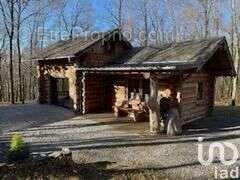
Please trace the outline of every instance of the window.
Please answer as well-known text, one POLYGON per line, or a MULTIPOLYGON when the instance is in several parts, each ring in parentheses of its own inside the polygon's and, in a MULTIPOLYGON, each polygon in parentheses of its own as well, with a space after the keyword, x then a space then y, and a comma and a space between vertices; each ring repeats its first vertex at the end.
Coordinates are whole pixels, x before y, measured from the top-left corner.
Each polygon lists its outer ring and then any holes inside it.
POLYGON ((57 92, 59 97, 68 97, 69 91, 69 83, 67 78, 62 78, 64 79, 57 79, 57 92))
POLYGON ((203 82, 198 82, 197 87, 197 100, 202 100, 203 98, 203 82))

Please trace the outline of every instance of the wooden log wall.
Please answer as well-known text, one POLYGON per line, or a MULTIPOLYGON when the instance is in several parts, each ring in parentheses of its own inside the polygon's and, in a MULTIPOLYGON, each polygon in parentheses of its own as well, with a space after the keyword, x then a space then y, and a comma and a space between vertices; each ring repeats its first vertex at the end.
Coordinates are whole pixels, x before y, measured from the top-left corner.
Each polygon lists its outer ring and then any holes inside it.
POLYGON ((83 93, 84 102, 83 103, 84 113, 95 113, 99 112, 104 109, 104 84, 105 80, 104 76, 100 75, 85 74, 85 83, 83 93))
POLYGON ((93 74, 86 74, 84 80, 83 86, 84 86, 82 93, 83 101, 82 99, 83 108, 83 112, 86 113, 94 113, 98 112, 102 110, 105 112, 112 112, 113 110, 113 106, 116 105, 121 105, 123 101, 128 99, 128 79, 126 76, 122 75, 112 75, 110 78, 109 75, 93 74))
POLYGON ((82 94, 83 100, 83 107, 84 113, 95 113, 99 112, 104 111, 112 112, 113 108, 114 105, 118 105, 122 104, 122 102, 128 98, 127 85, 127 79, 123 76, 122 75, 120 79, 118 76, 114 76, 110 78, 108 77, 110 76, 103 75, 97 74, 99 75, 87 74, 85 76, 84 85, 83 96, 82 94))
POLYGON ((116 42, 109 41, 105 42, 101 41, 97 43, 90 48, 88 50, 84 55, 82 55, 78 64, 79 67, 84 66, 100 66, 108 62, 108 61, 112 61, 114 58, 114 61, 117 61, 119 56, 121 56, 125 49, 122 43, 120 42, 114 41, 116 42))
POLYGON ((39 73, 38 77, 39 87, 38 102, 41 104, 51 103, 50 102, 50 76, 44 74, 44 72, 42 68, 38 66, 38 75, 39 73))
POLYGON ((88 65, 95 66, 99 66, 103 65, 106 61, 108 59, 112 57, 107 54, 101 53, 89 53, 85 55, 84 58, 84 59, 88 60, 84 62, 81 64, 85 66, 88 65))
POLYGON ((214 104, 214 82, 215 82, 214 78, 207 74, 193 74, 193 75, 183 82, 181 92, 182 97, 181 100, 181 116, 184 123, 185 123, 196 120, 201 119, 209 115, 209 113, 212 109, 214 104), (197 100, 197 90, 198 82, 203 82, 203 97, 201 100, 197 100))

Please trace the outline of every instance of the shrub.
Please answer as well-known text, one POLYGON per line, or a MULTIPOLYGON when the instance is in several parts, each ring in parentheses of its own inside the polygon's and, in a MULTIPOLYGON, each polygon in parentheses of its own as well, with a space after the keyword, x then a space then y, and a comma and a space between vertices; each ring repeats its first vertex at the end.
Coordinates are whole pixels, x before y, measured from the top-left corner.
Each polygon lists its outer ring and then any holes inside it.
POLYGON ((14 162, 23 160, 29 157, 29 149, 25 142, 24 141, 22 136, 18 134, 14 134, 11 138, 9 149, 7 155, 7 157, 9 162, 14 162))

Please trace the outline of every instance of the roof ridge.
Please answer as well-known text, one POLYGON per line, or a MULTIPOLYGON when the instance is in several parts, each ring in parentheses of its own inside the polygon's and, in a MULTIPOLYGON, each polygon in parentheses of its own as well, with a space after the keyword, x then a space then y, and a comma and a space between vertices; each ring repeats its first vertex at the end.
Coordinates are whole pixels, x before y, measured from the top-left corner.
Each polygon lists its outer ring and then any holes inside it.
POLYGON ((184 43, 196 42, 195 43, 203 41, 207 41, 218 40, 223 40, 227 38, 224 36, 216 36, 214 37, 199 39, 193 39, 181 41, 173 42, 175 41, 171 42, 167 42, 159 45, 155 45, 141 46, 139 47, 143 47, 146 48, 144 47, 157 48, 163 48, 161 47, 165 48, 166 46, 170 46, 168 47, 184 43))

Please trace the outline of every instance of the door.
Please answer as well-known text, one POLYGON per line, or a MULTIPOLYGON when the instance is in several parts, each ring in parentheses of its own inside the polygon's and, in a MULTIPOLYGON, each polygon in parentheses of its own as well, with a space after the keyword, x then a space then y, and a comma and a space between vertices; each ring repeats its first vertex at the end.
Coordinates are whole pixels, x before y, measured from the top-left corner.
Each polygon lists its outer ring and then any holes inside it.
POLYGON ((104 110, 106 112, 112 112, 113 108, 112 110, 113 106, 113 95, 114 97, 113 88, 114 90, 113 85, 111 80, 106 80, 104 86, 104 94, 103 98, 104 110))

